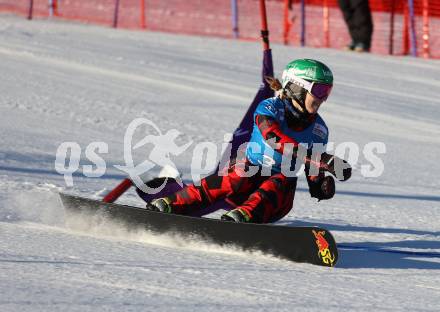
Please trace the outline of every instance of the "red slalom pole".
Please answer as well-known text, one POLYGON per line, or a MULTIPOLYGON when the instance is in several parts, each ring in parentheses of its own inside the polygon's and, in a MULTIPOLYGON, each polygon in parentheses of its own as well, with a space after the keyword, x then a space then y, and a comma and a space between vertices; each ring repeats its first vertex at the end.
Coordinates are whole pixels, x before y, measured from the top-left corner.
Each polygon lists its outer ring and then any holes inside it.
POLYGON ((141 29, 145 29, 146 27, 145 7, 145 0, 140 0, 140 25, 141 29))
POLYGON ((262 29, 261 27, 261 32, 263 43, 264 50, 268 50, 270 49, 269 42, 269 34, 267 22, 267 16, 266 9, 265 0, 260 0, 260 7, 261 21, 262 29))
POLYGON ((58 4, 58 0, 53 0, 53 12, 54 16, 59 16, 58 7, 59 7, 58 4))
POLYGON ((404 16, 403 35, 402 37, 403 41, 403 53, 404 55, 408 55, 409 53, 409 17, 408 4, 406 1, 404 4, 404 16))
POLYGON ((290 27, 289 20, 289 0, 284 0, 283 19, 283 41, 284 45, 287 45, 289 42, 288 38, 289 34, 290 27))
POLYGON ((126 191, 133 185, 133 183, 130 179, 126 178, 118 185, 103 198, 103 202, 109 203, 113 203, 115 201, 126 191))

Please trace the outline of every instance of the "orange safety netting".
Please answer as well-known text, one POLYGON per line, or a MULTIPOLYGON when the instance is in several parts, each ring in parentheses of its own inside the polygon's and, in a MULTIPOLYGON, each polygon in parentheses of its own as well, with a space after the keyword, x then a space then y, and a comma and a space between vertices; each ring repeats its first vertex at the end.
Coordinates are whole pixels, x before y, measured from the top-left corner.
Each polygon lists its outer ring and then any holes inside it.
MULTIPOLYGON (((116 0, 0 0, 0 12, 11 12, 29 16, 30 3, 33 3, 32 17, 41 17, 51 16, 67 19, 127 28, 213 36, 234 37, 231 0, 116 0), (117 3, 119 7, 117 18, 115 14, 117 3)), ((411 20, 407 0, 369 0, 373 17, 374 29, 371 52, 375 53, 401 55, 410 54, 414 45, 411 39, 411 20)), ((305 0, 304 45, 318 47, 343 48, 350 40, 346 26, 336 0, 305 0)), ((414 22, 416 51, 419 56, 440 58, 440 0, 414 0, 414 22)), ((288 0, 266 0, 270 34, 270 41, 295 45, 301 45, 302 24, 301 0, 292 0, 289 8, 288 0)), ((242 39, 258 39, 260 35, 259 0, 237 0, 238 37, 242 39)))

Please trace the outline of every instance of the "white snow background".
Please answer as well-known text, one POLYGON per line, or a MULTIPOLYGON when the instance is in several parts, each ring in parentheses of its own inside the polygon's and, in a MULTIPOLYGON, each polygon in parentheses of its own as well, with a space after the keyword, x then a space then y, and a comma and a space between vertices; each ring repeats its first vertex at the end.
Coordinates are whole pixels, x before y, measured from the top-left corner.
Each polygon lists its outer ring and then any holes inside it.
MULTIPOLYGON (((337 184, 337 195, 331 200, 318 203, 310 198, 303 177, 299 184, 293 210, 281 223, 288 225, 318 225, 329 229, 342 246, 337 267, 329 268, 295 263, 256 253, 248 253, 168 236, 153 236, 145 231, 81 219, 66 223, 57 193, 63 191, 97 199, 117 184, 125 176, 112 165, 124 165, 123 141, 126 128, 133 119, 142 116, 156 123, 162 132, 177 128, 181 133, 178 143, 210 141, 220 145, 225 133, 234 131, 259 87, 262 56, 261 43, 112 29, 95 26, 52 21, 31 21, 1 14, 0 28, 0 311, 239 311, 262 310, 285 311, 440 311, 440 305, 440 164, 440 61, 350 53, 336 50, 272 46, 276 76, 280 76, 283 67, 292 59, 306 57, 322 60, 332 68, 336 79, 333 93, 320 112, 330 129, 330 139, 336 146, 343 142, 354 142, 360 146, 360 157, 351 180, 337 184), (66 141, 78 142, 82 149, 81 165, 91 165, 83 153, 90 142, 105 141, 110 149, 104 156, 108 171, 102 178, 85 178, 80 169, 74 176, 74 187, 66 187, 63 177, 54 170, 57 146, 66 141), (385 142, 386 154, 380 155, 386 169, 379 178, 366 178, 361 175, 360 166, 370 164, 361 154, 365 144, 375 141, 385 142)), ((186 180, 190 179, 191 148, 175 160, 186 180)), ((143 203, 130 191, 117 202, 139 206, 143 203)), ((137 155, 137 161, 147 155, 148 149, 137 155)))

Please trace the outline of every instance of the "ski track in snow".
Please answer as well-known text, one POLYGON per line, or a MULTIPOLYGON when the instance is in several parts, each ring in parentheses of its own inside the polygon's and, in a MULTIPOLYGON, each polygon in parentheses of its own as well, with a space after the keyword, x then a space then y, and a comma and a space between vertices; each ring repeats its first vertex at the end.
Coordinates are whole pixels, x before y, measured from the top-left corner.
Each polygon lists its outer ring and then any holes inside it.
MULTIPOLYGON (((334 50, 272 46, 276 76, 289 60, 301 57, 318 58, 329 64, 335 75, 334 93, 320 111, 330 129, 330 140, 337 144, 348 141, 360 144, 360 156, 352 179, 346 183, 337 183, 337 195, 332 201, 317 203, 309 197, 304 180, 300 180, 293 211, 279 223, 291 225, 320 225, 332 231, 342 248, 338 267, 331 269, 289 262, 266 255, 219 247, 175 237, 153 235, 143 230, 81 218, 66 220, 57 192, 66 191, 97 199, 125 176, 112 166, 123 164, 123 141, 125 129, 133 119, 142 116, 158 124, 162 133, 174 128, 181 132, 178 143, 211 141, 220 144, 225 133, 234 131, 259 87, 262 54, 259 43, 157 33, 117 30, 89 25, 40 20, 29 22, 22 18, 0 15, 0 275, 0 311, 147 311, 151 310, 184 311, 246 311, 250 310, 305 311, 440 311, 439 258, 386 252, 379 250, 440 253, 440 190, 438 159, 440 152, 439 119, 440 61, 346 53, 334 50), (85 178, 80 171, 74 174, 74 188, 67 188, 63 178, 54 170, 55 152, 64 141, 76 141, 83 149, 81 165, 89 164, 83 153, 90 141, 108 142, 107 173, 101 178, 85 178), (373 141, 385 142, 387 154, 381 155, 386 170, 379 178, 364 178, 360 173, 361 165, 369 165, 362 153, 363 145, 373 141)), ((189 170, 192 153, 191 148, 175 160, 187 181, 191 178, 189 170)), ((143 205, 131 190, 118 201, 129 204, 143 205)), ((145 155, 135 154, 138 161, 145 155)))

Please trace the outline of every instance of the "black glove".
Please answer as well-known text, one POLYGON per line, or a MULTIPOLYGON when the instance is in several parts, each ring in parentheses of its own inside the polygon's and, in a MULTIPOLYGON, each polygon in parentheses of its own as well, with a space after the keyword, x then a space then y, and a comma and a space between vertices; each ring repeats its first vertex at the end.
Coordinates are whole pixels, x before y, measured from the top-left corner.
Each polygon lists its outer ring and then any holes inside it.
POLYGON ((320 169, 321 169, 330 173, 334 176, 340 181, 346 181, 351 177, 352 169, 348 162, 336 156, 325 153, 321 154, 320 169))
POLYGON ((316 180, 318 181, 313 181, 309 179, 308 178, 309 190, 311 197, 316 198, 319 200, 325 200, 330 199, 334 196, 335 192, 335 182, 332 176, 326 176, 326 177, 316 180))

